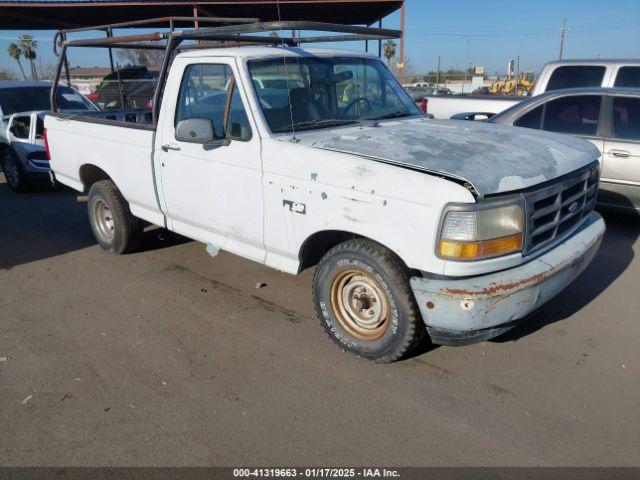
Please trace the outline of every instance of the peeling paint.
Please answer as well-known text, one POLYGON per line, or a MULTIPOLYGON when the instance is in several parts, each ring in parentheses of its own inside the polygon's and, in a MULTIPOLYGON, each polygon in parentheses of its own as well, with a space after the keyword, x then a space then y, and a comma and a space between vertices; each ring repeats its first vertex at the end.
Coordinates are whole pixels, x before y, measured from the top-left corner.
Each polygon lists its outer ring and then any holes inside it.
MULTIPOLYGON (((408 120, 400 122, 383 123, 373 132, 370 127, 358 127, 345 132, 345 128, 306 132, 299 134, 300 145, 362 156, 376 160, 410 167, 467 181, 482 195, 511 191, 529 187, 574 171, 593 162, 600 155, 596 147, 583 139, 536 130, 509 127, 481 122, 440 121, 434 120, 427 122, 408 120)), ((355 172, 360 176, 367 172, 366 166, 358 165, 355 172)))
POLYGON ((329 197, 328 196, 326 192, 322 192, 321 196, 323 200, 325 200, 329 197))

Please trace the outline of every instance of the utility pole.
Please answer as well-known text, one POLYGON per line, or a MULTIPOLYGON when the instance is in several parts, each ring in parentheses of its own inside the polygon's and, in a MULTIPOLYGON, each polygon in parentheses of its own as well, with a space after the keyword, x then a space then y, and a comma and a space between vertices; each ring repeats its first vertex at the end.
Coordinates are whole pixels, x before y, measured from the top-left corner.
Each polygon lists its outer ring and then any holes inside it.
POLYGON ((436 93, 439 88, 440 80, 441 62, 441 58, 442 57, 438 56, 437 68, 436 85, 436 93))
POLYGON ((465 71, 464 80, 462 86, 462 92, 464 95, 464 89, 467 82, 467 77, 471 66, 470 57, 470 40, 468 36, 464 35, 463 36, 463 37, 466 41, 467 45, 466 56, 466 60, 465 71))
POLYGON ((561 28, 560 50, 559 53, 559 60, 562 60, 563 56, 565 40, 565 36, 567 29, 568 31, 567 25, 567 21, 565 17, 563 21, 563 25, 561 28))
POLYGON ((399 60, 397 65, 398 75, 399 79, 403 79, 405 70, 405 23, 406 11, 405 4, 403 1, 401 9, 401 29, 402 35, 400 39, 400 45, 399 60))
POLYGON ((515 93, 516 97, 518 94, 518 90, 520 74, 520 57, 518 54, 516 62, 515 78, 514 76, 515 84, 515 93))

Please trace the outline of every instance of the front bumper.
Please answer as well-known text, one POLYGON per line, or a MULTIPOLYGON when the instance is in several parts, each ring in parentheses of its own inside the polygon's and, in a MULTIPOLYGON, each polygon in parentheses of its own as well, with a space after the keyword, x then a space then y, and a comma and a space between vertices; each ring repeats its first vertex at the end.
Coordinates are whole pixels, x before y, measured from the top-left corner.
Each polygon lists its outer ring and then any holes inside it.
POLYGON ((567 286, 584 270, 594 257, 601 243, 605 230, 604 221, 598 213, 592 212, 580 228, 570 237, 548 252, 521 266, 491 274, 460 279, 444 278, 435 279, 419 277, 411 278, 411 286, 433 343, 444 345, 465 345, 485 340, 501 334, 518 324, 522 319, 552 298, 567 286))

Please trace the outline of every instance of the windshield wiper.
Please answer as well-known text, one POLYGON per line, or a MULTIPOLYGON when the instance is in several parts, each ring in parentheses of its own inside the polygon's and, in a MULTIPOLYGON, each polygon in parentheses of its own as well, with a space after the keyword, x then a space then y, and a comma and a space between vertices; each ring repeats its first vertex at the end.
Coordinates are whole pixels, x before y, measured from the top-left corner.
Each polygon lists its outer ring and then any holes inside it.
POLYGON ((290 124, 291 127, 296 130, 306 130, 330 126, 347 125, 358 123, 359 122, 355 120, 335 119, 318 119, 290 124))
POLYGON ((387 119, 400 118, 408 116, 412 116, 416 114, 413 113, 404 111, 398 111, 394 112, 388 113, 378 117, 369 120, 376 121, 383 120, 387 119))

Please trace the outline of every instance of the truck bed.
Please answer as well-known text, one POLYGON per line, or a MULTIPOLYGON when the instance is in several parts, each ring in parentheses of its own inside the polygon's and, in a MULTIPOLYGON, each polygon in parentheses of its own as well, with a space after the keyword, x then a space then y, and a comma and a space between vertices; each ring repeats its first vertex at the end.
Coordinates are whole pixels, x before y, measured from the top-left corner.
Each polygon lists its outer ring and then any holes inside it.
POLYGON ((147 129, 152 128, 153 117, 151 109, 128 109, 126 110, 110 110, 75 113, 56 113, 51 115, 61 118, 72 118, 78 121, 100 123, 107 123, 111 124, 117 122, 120 126, 136 128, 141 126, 147 129))
MULTIPOLYGON (((50 163, 57 181, 81 192, 86 192, 85 186, 92 175, 100 174, 96 167, 113 180, 128 201, 133 214, 155 224, 164 225, 164 216, 160 210, 156 195, 153 159, 153 144, 155 137, 155 131, 152 124, 133 122, 135 112, 97 112, 88 115, 66 114, 50 114, 45 117, 45 126, 47 133, 47 139, 52 155, 50 163), (130 122, 118 121, 118 115, 124 117, 129 115, 130 122)), ((148 111, 135 113, 135 120, 145 120, 148 111)))
POLYGON ((458 95, 432 95, 426 97, 428 101, 428 112, 438 119, 448 119, 457 114, 469 112, 482 112, 494 114, 501 112, 527 98, 528 97, 501 96, 479 95, 472 96, 458 95))

